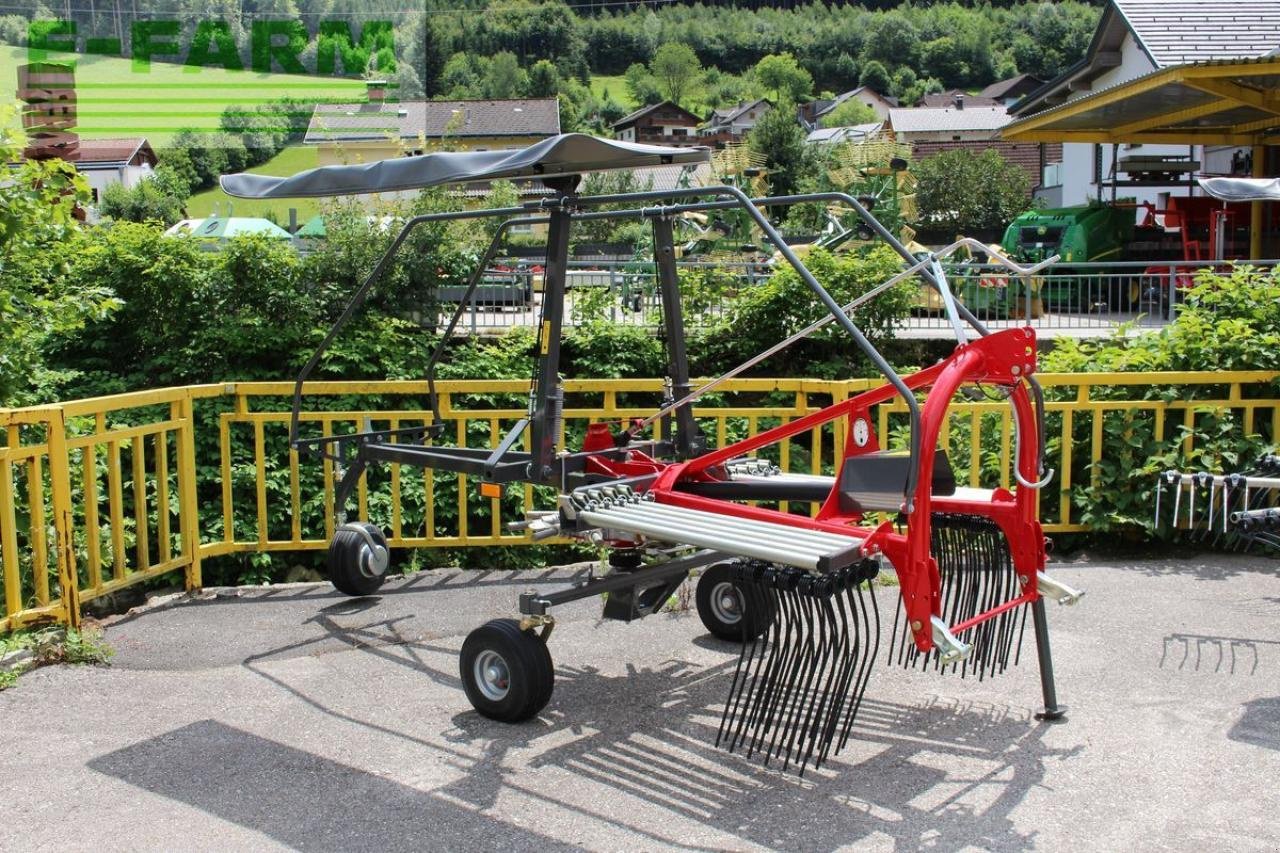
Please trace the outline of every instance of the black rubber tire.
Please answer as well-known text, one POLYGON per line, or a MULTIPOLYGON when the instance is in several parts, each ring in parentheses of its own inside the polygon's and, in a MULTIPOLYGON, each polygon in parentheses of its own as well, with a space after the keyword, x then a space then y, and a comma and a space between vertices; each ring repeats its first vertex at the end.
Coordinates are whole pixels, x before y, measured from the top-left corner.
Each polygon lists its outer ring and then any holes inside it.
MULTIPOLYGON (((387 574, 385 570, 380 574, 367 574, 362 567, 367 558, 368 547, 364 537, 355 530, 339 529, 331 542, 328 550, 327 565, 329 579, 337 590, 347 595, 355 597, 372 595, 381 587, 387 574)), ((367 523, 360 524, 381 548, 387 548, 385 535, 377 526, 367 523)))
POLYGON ((533 630, 522 631, 517 620, 497 618, 470 632, 464 642, 459 659, 460 677, 467 697, 477 712, 488 718, 509 723, 523 722, 536 716, 549 702, 554 688, 554 667, 549 651, 543 639, 533 630), (505 694, 497 697, 489 695, 480 683, 476 664, 481 655, 490 652, 500 657, 507 670, 505 694))
POLYGON ((731 577, 731 563, 719 563, 711 566, 704 570, 698 581, 695 597, 698 615, 709 632, 718 638, 736 642, 747 642, 755 639, 771 625, 775 616, 772 599, 762 596, 746 596, 731 577), (718 608, 713 600, 713 595, 722 594, 725 583, 732 585, 738 597, 740 616, 732 620, 725 617, 722 607, 718 608))

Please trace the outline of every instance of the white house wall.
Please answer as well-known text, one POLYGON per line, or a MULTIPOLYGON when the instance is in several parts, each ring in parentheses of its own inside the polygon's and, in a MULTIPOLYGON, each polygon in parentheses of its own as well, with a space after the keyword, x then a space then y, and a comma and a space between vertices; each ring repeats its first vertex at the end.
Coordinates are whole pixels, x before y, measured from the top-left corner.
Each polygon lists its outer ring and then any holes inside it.
MULTIPOLYGON (((1064 206, 1081 205, 1092 199, 1111 199, 1110 187, 1101 186, 1095 179, 1094 145, 1090 143, 1064 143, 1061 171, 1060 203, 1064 206)), ((1093 80, 1091 89, 1072 93, 1068 103, 1152 72, 1157 68, 1130 34, 1126 34, 1120 49, 1121 63, 1093 80)), ((1122 187, 1117 188, 1117 196, 1160 205, 1172 194, 1186 196, 1186 187, 1122 187)), ((1120 159, 1135 153, 1145 156, 1187 156, 1189 146, 1140 144, 1135 146, 1120 144, 1118 152, 1120 159)), ((1102 145, 1102 174, 1104 183, 1111 173, 1112 145, 1102 145)), ((1203 161, 1203 152, 1197 145, 1194 149, 1194 159, 1203 161)))

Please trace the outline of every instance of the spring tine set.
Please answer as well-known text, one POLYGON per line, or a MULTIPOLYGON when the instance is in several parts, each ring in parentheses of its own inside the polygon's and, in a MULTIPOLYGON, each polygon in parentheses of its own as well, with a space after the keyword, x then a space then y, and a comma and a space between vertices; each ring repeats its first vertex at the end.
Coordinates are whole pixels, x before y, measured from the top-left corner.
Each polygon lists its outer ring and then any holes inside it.
MULTIPOLYGON (((957 625, 1018 596, 1022 592, 1004 534, 994 522, 981 516, 934 514, 932 518, 932 553, 937 563, 941 581, 942 617, 948 625, 957 625)), ((895 615, 888 661, 909 668, 933 666, 936 671, 977 675, 979 680, 1003 672, 1012 663, 1017 664, 1026 620, 1027 607, 1008 609, 974 627, 963 637, 973 651, 963 659, 951 664, 942 662, 942 650, 937 648, 927 653, 920 652, 914 645, 901 606, 895 615)))
POLYGON ((1280 456, 1269 454, 1260 459, 1253 469, 1246 473, 1215 474, 1208 472, 1163 471, 1157 478, 1154 524, 1158 528, 1166 526, 1181 531, 1199 540, 1211 540, 1209 544, 1239 550, 1257 544, 1280 549, 1280 456))
POLYGON ((801 775, 810 763, 816 768, 845 746, 864 694, 879 645, 880 626, 878 606, 869 585, 879 572, 876 560, 866 560, 849 567, 822 575, 756 561, 738 561, 732 573, 750 612, 773 614, 767 629, 744 641, 715 743, 732 751, 743 749, 749 758, 759 752, 765 764, 780 760, 784 770, 795 762, 801 775))

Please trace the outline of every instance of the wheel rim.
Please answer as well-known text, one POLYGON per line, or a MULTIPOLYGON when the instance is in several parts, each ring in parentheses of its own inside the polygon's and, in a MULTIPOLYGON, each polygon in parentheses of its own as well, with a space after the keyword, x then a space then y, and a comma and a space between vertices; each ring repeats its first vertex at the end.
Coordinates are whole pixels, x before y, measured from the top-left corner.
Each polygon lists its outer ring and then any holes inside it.
POLYGON ((710 597, 710 606, 713 613, 720 622, 730 625, 736 624, 742 619, 742 601, 740 592, 733 583, 727 581, 716 584, 712 589, 710 597))
POLYGON ((385 559, 379 560, 377 553, 365 542, 361 546, 358 559, 358 564, 361 574, 369 578, 379 578, 385 573, 387 567, 385 559))
POLYGON ((490 701, 499 701, 507 696, 510 686, 510 670, 504 658, 494 651, 485 650, 478 655, 473 666, 474 680, 481 693, 490 701))

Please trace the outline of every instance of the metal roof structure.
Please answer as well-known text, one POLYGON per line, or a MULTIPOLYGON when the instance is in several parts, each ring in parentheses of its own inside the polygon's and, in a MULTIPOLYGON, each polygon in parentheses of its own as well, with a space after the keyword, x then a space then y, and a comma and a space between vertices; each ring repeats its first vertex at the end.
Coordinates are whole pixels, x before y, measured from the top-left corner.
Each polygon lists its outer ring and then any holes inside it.
POLYGON ((1002 129, 1003 139, 1022 142, 1149 143, 1236 145, 1259 145, 1280 143, 1280 56, 1261 59, 1196 63, 1165 68, 1015 121, 1002 129))
POLYGON ((953 132, 972 131, 998 131, 1011 121, 1005 106, 968 106, 961 108, 952 107, 940 108, 900 108, 890 110, 888 125, 895 133, 953 132))
POLYGON ((213 215, 204 219, 183 219, 165 231, 165 236, 189 236, 194 238, 223 240, 242 235, 258 235, 273 239, 289 240, 292 236, 286 230, 266 219, 255 217, 221 217, 213 215))

